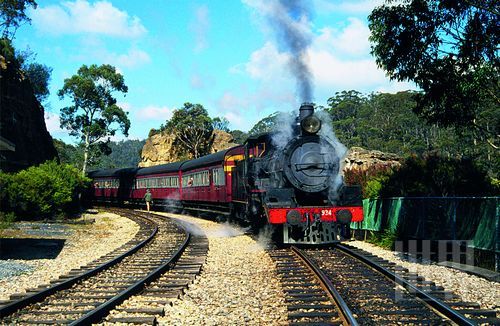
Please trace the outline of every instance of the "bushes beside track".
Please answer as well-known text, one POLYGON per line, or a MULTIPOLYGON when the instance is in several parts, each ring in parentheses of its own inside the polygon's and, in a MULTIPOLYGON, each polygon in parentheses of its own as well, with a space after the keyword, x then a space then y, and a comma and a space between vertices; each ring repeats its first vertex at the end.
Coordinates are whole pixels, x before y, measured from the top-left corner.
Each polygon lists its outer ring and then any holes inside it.
POLYGON ((497 196, 500 192, 500 184, 489 179, 486 173, 476 166, 473 161, 465 158, 460 159, 446 158, 433 154, 424 156, 410 156, 405 160, 400 168, 394 168, 372 167, 365 171, 347 171, 345 178, 347 183, 362 185, 364 198, 416 197, 452 197, 461 196, 465 197, 488 196, 497 196))
POLYGON ((14 174, 0 173, 0 203, 3 216, 8 216, 9 213, 14 213, 17 218, 28 219, 43 219, 61 217, 74 213, 79 209, 79 196, 90 183, 89 179, 82 176, 80 171, 70 165, 64 164, 59 164, 53 161, 48 161, 38 166, 29 168, 14 174))

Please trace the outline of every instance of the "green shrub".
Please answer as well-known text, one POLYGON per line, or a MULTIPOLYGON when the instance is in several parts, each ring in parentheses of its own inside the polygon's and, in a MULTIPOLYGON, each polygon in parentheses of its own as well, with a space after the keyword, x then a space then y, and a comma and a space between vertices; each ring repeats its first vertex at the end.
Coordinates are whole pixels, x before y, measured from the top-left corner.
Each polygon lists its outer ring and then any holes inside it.
POLYGON ((77 169, 70 165, 62 164, 60 165, 53 161, 49 161, 36 167, 31 167, 16 174, 10 175, 0 174, 0 183, 5 183, 5 189, 0 192, 7 209, 24 218, 50 218, 60 214, 73 212, 78 206, 78 197, 88 183, 88 179, 81 176, 81 174, 77 169))
POLYGON ((7 213, 0 211, 0 230, 7 228, 14 222, 16 218, 15 214, 11 212, 7 213))
POLYGON ((379 196, 380 189, 382 181, 386 180, 394 171, 393 167, 382 165, 371 165, 366 170, 358 169, 354 169, 346 170, 344 176, 344 180, 347 185, 360 185, 362 188, 363 198, 374 198, 379 196))
POLYGON ((394 248, 394 244, 397 239, 397 235, 394 231, 388 230, 386 230, 382 233, 376 233, 366 241, 368 242, 388 250, 392 250, 394 248))
POLYGON ((380 197, 381 191, 382 191, 383 183, 387 181, 390 177, 387 175, 381 175, 367 182, 363 191, 363 194, 364 198, 375 198, 380 197))
POLYGON ((423 157, 412 156, 405 160, 401 168, 394 172, 387 180, 383 182, 380 194, 383 197, 404 197, 408 196, 417 197, 423 196, 428 197, 469 196, 485 196, 494 195, 495 191, 485 172, 478 168, 470 159, 464 158, 460 159, 448 158, 444 158, 434 154, 423 157))

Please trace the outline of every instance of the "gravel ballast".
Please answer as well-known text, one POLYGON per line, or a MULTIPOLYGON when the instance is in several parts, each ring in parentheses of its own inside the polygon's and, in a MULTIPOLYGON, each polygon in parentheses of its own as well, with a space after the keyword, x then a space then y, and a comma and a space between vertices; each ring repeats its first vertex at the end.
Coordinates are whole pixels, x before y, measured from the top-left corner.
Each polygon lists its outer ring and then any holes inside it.
MULTIPOLYGON (((7 300, 12 293, 23 293, 25 289, 36 287, 69 272, 72 268, 77 268, 113 251, 134 237, 139 228, 135 222, 115 214, 105 212, 92 216, 95 220, 94 224, 75 225, 67 226, 71 231, 57 234, 57 239, 65 239, 65 245, 55 259, 38 259, 24 260, 16 259, 0 260, 0 300, 7 300)), ((43 237, 52 237, 49 233, 43 237)))
POLYGON ((209 240, 209 249, 207 261, 200 276, 181 299, 174 301, 173 306, 166 306, 165 317, 159 318, 158 323, 164 325, 287 325, 287 312, 283 293, 275 272, 275 265, 265 250, 264 246, 243 233, 240 229, 228 224, 218 224, 210 221, 174 214, 164 214, 176 219, 184 224, 189 223, 195 224, 203 229, 209 240))
POLYGON ((366 251, 390 261, 408 269, 410 271, 418 274, 429 281, 433 281, 438 285, 443 286, 445 290, 454 292, 461 297, 463 301, 475 302, 479 303, 483 309, 496 309, 500 308, 500 283, 491 281, 450 268, 430 263, 415 262, 401 259, 396 252, 386 250, 366 242, 356 241, 347 243, 350 245, 366 251))

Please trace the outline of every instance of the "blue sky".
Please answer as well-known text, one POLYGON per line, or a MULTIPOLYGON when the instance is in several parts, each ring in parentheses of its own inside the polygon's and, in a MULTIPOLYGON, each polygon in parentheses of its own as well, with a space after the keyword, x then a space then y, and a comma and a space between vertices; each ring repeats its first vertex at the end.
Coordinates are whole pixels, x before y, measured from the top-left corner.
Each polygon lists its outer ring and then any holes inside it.
MULTIPOLYGON (((53 68, 49 97, 46 106, 46 119, 47 127, 52 136, 68 142, 74 142, 67 132, 59 128, 59 110, 69 103, 59 100, 56 94, 63 85, 64 79, 74 75, 82 64, 112 64, 123 74, 129 90, 126 96, 116 95, 120 106, 127 111, 132 124, 128 137, 135 139, 146 139, 150 128, 157 128, 171 117, 173 110, 182 106, 184 102, 200 103, 207 109, 211 117, 226 117, 230 122, 230 128, 247 131, 259 120, 276 111, 297 110, 301 102, 296 93, 295 81, 289 71, 289 54, 277 44, 274 31, 266 14, 270 1, 262 0, 212 0, 208 1, 168 0, 152 0, 136 1, 124 0, 102 1, 80 0, 61 1, 39 0, 37 10, 30 10, 31 25, 25 24, 16 33, 15 46, 21 50, 29 48, 37 54, 36 61, 53 68)), ((327 99, 340 91, 354 89, 365 93, 378 92, 394 92, 414 88, 411 84, 390 82, 383 72, 377 68, 369 52, 367 17, 371 10, 383 1, 376 0, 368 1, 304 0, 314 9, 311 18, 301 22, 301 26, 312 39, 307 52, 307 62, 313 78, 313 101, 320 105, 326 105, 327 99)), ((120 134, 115 139, 124 139, 120 134)))

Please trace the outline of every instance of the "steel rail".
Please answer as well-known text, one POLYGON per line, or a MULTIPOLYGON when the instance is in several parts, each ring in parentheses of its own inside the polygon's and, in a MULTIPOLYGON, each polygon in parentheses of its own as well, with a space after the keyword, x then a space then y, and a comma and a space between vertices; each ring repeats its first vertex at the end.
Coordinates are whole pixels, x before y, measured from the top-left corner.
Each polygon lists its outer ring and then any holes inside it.
POLYGON ((0 308, 0 319, 12 314, 18 310, 28 306, 28 305, 39 302, 51 295, 59 291, 68 289, 78 282, 91 277, 106 269, 115 265, 122 261, 125 258, 136 252, 152 240, 156 235, 158 231, 158 226, 156 226, 151 234, 144 240, 126 252, 119 256, 88 271, 84 273, 68 279, 48 288, 35 293, 6 305, 6 306, 0 308))
POLYGON ((168 260, 155 270, 120 293, 70 324, 71 326, 82 325, 88 325, 99 322, 112 310, 117 306, 132 296, 143 290, 146 285, 150 283, 172 267, 170 266, 175 263, 180 257, 190 242, 191 238, 191 234, 189 233, 183 228, 186 238, 179 248, 168 260))
POLYGON ((292 245, 291 249, 306 265, 317 277, 321 286, 329 296, 331 300, 335 302, 340 311, 341 317, 345 324, 355 326, 359 325, 354 315, 344 300, 324 272, 320 269, 318 265, 311 260, 304 251, 292 245))
POLYGON ((343 245, 339 244, 338 243, 337 248, 353 258, 359 260, 375 270, 393 282, 404 287, 408 291, 416 296, 440 313, 459 325, 465 325, 469 326, 478 325, 447 305, 441 300, 425 292, 390 270, 384 267, 343 245))

